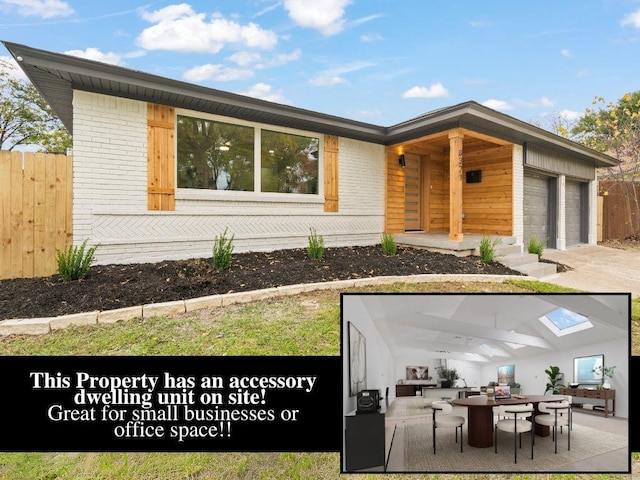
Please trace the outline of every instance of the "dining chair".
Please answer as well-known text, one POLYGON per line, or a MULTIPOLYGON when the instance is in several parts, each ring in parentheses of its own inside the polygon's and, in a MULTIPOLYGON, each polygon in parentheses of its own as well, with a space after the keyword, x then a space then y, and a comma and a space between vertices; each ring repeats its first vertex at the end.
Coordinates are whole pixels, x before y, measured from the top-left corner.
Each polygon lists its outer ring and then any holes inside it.
MULTIPOLYGON (((570 406, 568 413, 569 423, 569 428, 573 429, 572 428, 572 407, 573 399, 572 395, 563 395, 568 402, 570 406)), ((561 425, 560 432, 561 434, 562 432, 562 427, 561 425)))
POLYGON ((570 450, 571 419, 571 404, 565 400, 566 401, 554 402, 540 402, 538 405, 539 414, 534 417, 534 421, 536 424, 543 425, 550 427, 552 430, 555 452, 557 455, 557 447, 559 431, 558 431, 560 427, 567 426, 567 434, 568 450, 570 450))
POLYGON ((534 409, 532 402, 527 404, 509 405, 502 405, 498 406, 498 419, 495 424, 494 433, 494 439, 495 453, 498 453, 497 447, 498 441, 498 430, 513 433, 514 443, 514 463, 517 463, 518 438, 520 440, 520 449, 522 445, 522 433, 530 432, 531 436, 531 458, 534 459, 534 434, 533 421, 525 419, 533 415, 534 409))
POLYGON ((432 411, 432 427, 433 449, 433 453, 436 454, 436 429, 438 428, 455 427, 456 443, 458 442, 458 427, 460 430, 460 451, 463 452, 463 426, 465 423, 465 417, 460 415, 452 415, 453 408, 451 404, 446 401, 438 400, 440 401, 433 401, 431 405, 432 411))

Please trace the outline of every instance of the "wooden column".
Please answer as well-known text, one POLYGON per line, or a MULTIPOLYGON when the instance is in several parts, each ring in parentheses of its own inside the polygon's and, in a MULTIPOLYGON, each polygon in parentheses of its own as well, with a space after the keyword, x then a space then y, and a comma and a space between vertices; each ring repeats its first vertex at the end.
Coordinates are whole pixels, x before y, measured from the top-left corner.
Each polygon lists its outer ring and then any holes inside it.
POLYGON ((450 171, 449 180, 450 201, 449 230, 449 240, 456 241, 463 241, 462 224, 462 180, 463 174, 462 170, 463 154, 463 132, 456 130, 449 133, 450 150, 449 167, 450 171))

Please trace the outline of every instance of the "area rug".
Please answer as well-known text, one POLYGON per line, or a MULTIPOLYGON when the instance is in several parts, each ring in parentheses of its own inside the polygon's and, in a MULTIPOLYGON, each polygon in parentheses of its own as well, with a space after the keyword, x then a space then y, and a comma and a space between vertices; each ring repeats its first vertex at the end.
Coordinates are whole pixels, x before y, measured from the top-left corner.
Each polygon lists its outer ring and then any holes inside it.
MULTIPOLYGON (((437 433, 437 453, 433 455, 431 421, 404 425, 404 463, 407 472, 436 472, 440 473, 453 472, 548 472, 561 471, 563 466, 622 448, 628 448, 628 436, 622 436, 575 424, 571 433, 571 451, 567 450, 566 432, 559 437, 558 454, 554 453, 553 437, 536 437, 534 448, 534 460, 531 459, 531 447, 529 434, 522 435, 522 448, 518 450, 518 461, 514 464, 514 444, 512 435, 504 432, 498 433, 498 454, 494 452, 494 447, 478 448, 468 446, 465 427, 463 453, 460 452, 460 444, 456 443, 454 429, 440 429, 437 433)), ((610 465, 604 465, 602 471, 626 473, 629 465, 621 465, 613 470, 610 465)))

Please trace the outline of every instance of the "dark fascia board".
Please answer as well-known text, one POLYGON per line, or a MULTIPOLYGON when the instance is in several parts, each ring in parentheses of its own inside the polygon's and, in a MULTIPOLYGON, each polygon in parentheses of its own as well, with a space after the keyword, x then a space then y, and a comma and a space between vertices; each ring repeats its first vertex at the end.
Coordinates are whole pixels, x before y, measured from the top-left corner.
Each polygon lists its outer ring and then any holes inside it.
POLYGON ((437 110, 389 127, 384 127, 205 87, 122 67, 63 54, 55 53, 10 42, 1 41, 35 86, 55 111, 69 131, 73 132, 72 108, 71 101, 73 89, 117 96, 155 103, 164 103, 179 108, 189 108, 195 101, 204 106, 202 111, 263 123, 341 136, 389 146, 455 128, 465 128, 519 144, 529 143, 576 157, 597 167, 618 165, 616 159, 472 101, 437 110))

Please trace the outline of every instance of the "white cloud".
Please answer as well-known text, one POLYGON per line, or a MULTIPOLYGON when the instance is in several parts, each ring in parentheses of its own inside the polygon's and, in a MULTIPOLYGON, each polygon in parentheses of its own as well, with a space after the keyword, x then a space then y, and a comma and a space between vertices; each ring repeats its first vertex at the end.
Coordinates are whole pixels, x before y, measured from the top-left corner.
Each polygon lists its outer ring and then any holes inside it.
POLYGON ((268 101, 284 104, 291 104, 280 92, 273 92, 271 86, 267 84, 263 83, 257 83, 248 90, 244 92, 240 92, 241 94, 268 101))
POLYGON ((256 68, 261 69, 271 68, 281 66, 291 62, 299 59, 302 55, 302 50, 296 49, 290 53, 279 54, 270 59, 261 62, 256 64, 256 68))
POLYGON ((567 58, 569 58, 571 57, 571 53, 569 49, 562 49, 561 51, 561 55, 567 58))
POLYGON ((428 87, 422 87, 416 86, 408 90, 402 94, 402 98, 443 98, 448 96, 449 94, 446 88, 440 83, 435 83, 428 87))
POLYGON ((379 41, 383 39, 384 38, 380 35, 376 33, 371 33, 367 34, 361 35, 360 40, 363 42, 370 42, 379 41))
POLYGON ((541 97, 540 102, 540 104, 544 107, 551 107, 555 106, 555 102, 551 100, 547 97, 541 97))
POLYGON ((508 111, 513 110, 514 107, 507 102, 501 100, 493 99, 489 99, 481 104, 487 107, 499 111, 508 111))
POLYGON ((0 66, 5 62, 10 68, 6 70, 9 76, 10 77, 16 80, 29 82, 28 78, 13 57, 5 56, 0 56, 0 66))
POLYGON ((343 17, 344 13, 345 7, 352 2, 349 0, 284 0, 284 6, 290 17, 298 26, 315 29, 327 36, 334 35, 342 31, 345 21, 343 17))
POLYGON ((571 122, 576 121, 582 117, 584 113, 583 112, 579 112, 567 110, 565 109, 560 112, 559 115, 562 118, 571 121, 571 122))
POLYGON ((61 17, 72 15, 74 11, 67 2, 59 0, 0 0, 0 7, 5 7, 10 10, 15 9, 19 15, 26 16, 37 16, 43 18, 61 17))
POLYGON ((309 85, 319 87, 323 87, 336 85, 344 83, 348 83, 346 79, 338 75, 322 74, 308 81, 309 85))
POLYGON ((269 30, 262 29, 259 25, 252 23, 241 25, 236 22, 224 19, 218 14, 213 14, 208 21, 205 13, 196 13, 188 3, 169 6, 153 12, 141 11, 142 18, 156 25, 143 30, 136 40, 138 45, 148 50, 166 50, 184 52, 196 52, 217 53, 229 43, 241 45, 251 48, 269 49, 277 44, 278 38, 276 34, 269 30))
POLYGON ((620 23, 621 23, 622 26, 631 25, 637 28, 640 28, 640 9, 636 11, 628 14, 624 16, 620 23))
POLYGON ((370 62, 361 62, 357 61, 328 70, 307 82, 312 86, 322 87, 335 85, 348 82, 342 75, 360 70, 369 67, 376 65, 370 62))
POLYGON ((494 25, 491 23, 486 21, 480 20, 482 21, 471 21, 470 24, 472 27, 477 28, 486 28, 491 27, 494 25))
POLYGON ((121 55, 112 52, 104 53, 96 48, 90 47, 83 50, 69 50, 64 52, 65 54, 87 59, 115 65, 122 65, 122 59, 121 55))
POLYGON ((237 52, 227 58, 229 60, 236 64, 240 66, 247 66, 256 63, 261 60, 261 55, 256 52, 250 52, 245 51, 241 52, 237 52))
POLYGON ((236 69, 217 64, 206 64, 200 66, 194 67, 188 70, 183 74, 183 78, 190 81, 199 82, 207 80, 226 81, 238 80, 242 79, 251 78, 254 74, 252 70, 244 69, 236 69))

